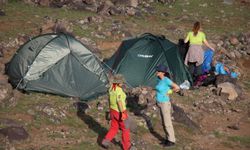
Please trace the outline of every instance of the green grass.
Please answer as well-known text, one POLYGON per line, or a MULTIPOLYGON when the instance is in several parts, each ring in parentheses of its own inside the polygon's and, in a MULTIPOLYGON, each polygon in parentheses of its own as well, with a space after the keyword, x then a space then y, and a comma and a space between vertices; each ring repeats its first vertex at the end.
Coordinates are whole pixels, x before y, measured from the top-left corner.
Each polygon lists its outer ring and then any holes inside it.
POLYGON ((83 121, 76 117, 76 113, 75 115, 69 116, 65 119, 62 120, 62 124, 72 127, 79 128, 83 127, 83 121))
MULTIPOLYGON (((7 26, 1 28, 1 25, 0 28, 1 29, 0 36, 0 41, 5 40, 9 38, 13 38, 17 37, 17 35, 21 33, 30 34, 35 30, 39 29, 44 21, 44 17, 47 16, 51 17, 55 19, 65 19, 69 21, 74 21, 78 20, 83 19, 87 16, 92 16, 95 14, 88 11, 82 11, 70 10, 62 8, 62 9, 55 8, 39 7, 28 5, 18 1, 11 1, 6 5, 4 5, 2 9, 5 11, 6 15, 1 17, 0 23, 7 26)), ((74 27, 74 31, 76 35, 82 35, 87 32, 85 31, 81 31, 76 27, 74 27)))
POLYGON ((250 81, 249 80, 245 80, 244 82, 243 80, 244 85, 247 90, 250 90, 250 81))
POLYGON ((7 127, 6 126, 2 124, 0 124, 0 129, 7 127))
POLYGON ((216 138, 223 138, 225 135, 223 133, 216 131, 214 131, 213 134, 214 134, 216 138))
MULTIPOLYGON (((170 16, 165 17, 165 19, 171 21, 178 27, 183 26, 186 31, 191 30, 194 21, 202 21, 202 27, 208 35, 215 34, 223 34, 234 33, 236 34, 243 31, 247 31, 249 28, 249 24, 247 25, 248 22, 245 20, 250 20, 250 14, 248 10, 249 8, 246 6, 238 4, 230 5, 226 5, 221 2, 223 1, 213 0, 208 1, 206 0, 193 0, 187 2, 191 3, 187 6, 184 1, 176 1, 172 8, 159 4, 154 4, 154 6, 158 11, 158 15, 163 12, 167 12, 170 16), (188 19, 184 19, 178 20, 183 16, 188 16, 188 19), (207 4, 206 8, 201 6, 207 4)), ((168 25, 166 21, 165 23, 166 27, 168 25)), ((159 17, 159 18, 163 19, 163 18, 159 17)))
POLYGON ((228 148, 233 149, 234 147, 234 145, 230 142, 225 141, 221 143, 223 144, 223 145, 228 148))
POLYGON ((16 109, 9 108, 8 107, 6 111, 9 111, 9 113, 18 113, 27 112, 28 110, 33 108, 38 105, 43 104, 48 104, 56 106, 60 106, 67 105, 69 103, 69 99, 67 98, 62 97, 48 94, 36 93, 32 93, 28 94, 25 94, 19 99, 17 104, 15 108, 16 109))
MULTIPOLYGON (((176 2, 171 9, 168 5, 163 5, 159 3, 152 4, 156 11, 154 15, 143 13, 143 17, 119 16, 112 16, 113 19, 106 19, 101 25, 104 30, 109 29, 111 25, 111 21, 114 19, 123 21, 125 23, 125 27, 131 31, 135 35, 147 32, 150 32, 156 34, 162 34, 167 35, 169 39, 175 40, 184 36, 187 31, 191 30, 194 21, 197 20, 202 22, 202 27, 208 35, 215 34, 226 34, 237 33, 248 30, 249 26, 250 14, 247 6, 241 5, 240 4, 228 5, 223 4, 222 1, 214 0, 209 1, 203 0, 191 0, 187 6, 185 1, 176 1, 176 2), (174 32, 170 32, 164 28, 174 26, 178 29, 184 30, 183 35, 179 35, 174 32), (169 16, 161 16, 163 12, 168 12, 169 16), (188 19, 180 19, 184 16, 188 16, 188 19), (137 27, 131 27, 131 24, 137 24, 137 27), (207 4, 206 8, 201 6, 207 4)), ((95 31, 97 27, 97 24, 91 23, 87 29, 82 29, 80 25, 74 24, 78 20, 83 19, 87 16, 93 16, 97 14, 87 11, 83 11, 71 10, 64 8, 59 9, 55 8, 39 7, 28 5, 18 1, 10 1, 6 6, 2 6, 7 15, 1 17, 0 24, 5 24, 9 27, 0 28, 4 32, 0 32, 0 41, 10 38, 14 38, 21 33, 30 34, 42 26, 44 16, 48 16, 57 19, 66 19, 66 20, 74 23, 73 30, 74 34, 85 37, 92 37, 91 32, 95 31)), ((109 40, 113 38, 106 38, 105 40, 109 40)))
POLYGON ((250 148, 250 136, 244 136, 246 137, 238 136, 231 136, 227 138, 229 139, 227 140, 234 142, 240 143, 240 144, 245 146, 249 148, 250 148))
POLYGON ((54 139, 55 138, 63 138, 63 134, 62 134, 58 132, 52 132, 54 133, 49 133, 48 136, 48 138, 54 139))
POLYGON ((77 145, 71 146, 66 147, 66 146, 62 149, 69 150, 83 150, 84 149, 89 150, 93 149, 94 150, 100 149, 100 147, 97 143, 89 141, 90 142, 86 141, 87 142, 83 142, 77 145))

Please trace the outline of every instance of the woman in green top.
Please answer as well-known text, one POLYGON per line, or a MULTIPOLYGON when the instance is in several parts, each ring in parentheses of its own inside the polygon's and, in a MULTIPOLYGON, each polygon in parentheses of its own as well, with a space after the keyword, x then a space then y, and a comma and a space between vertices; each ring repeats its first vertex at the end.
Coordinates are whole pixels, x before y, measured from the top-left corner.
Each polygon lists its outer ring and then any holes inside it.
POLYGON ((192 76, 195 81, 195 78, 202 74, 202 64, 204 60, 204 53, 202 47, 203 44, 207 45, 206 46, 214 51, 214 48, 210 46, 211 45, 207 42, 206 37, 204 32, 200 31, 201 27, 200 22, 195 22, 192 31, 188 32, 187 36, 185 40, 185 43, 190 42, 190 46, 185 59, 185 65, 187 65, 192 76))
POLYGON ((118 74, 116 75, 115 75, 113 79, 112 84, 109 90, 109 96, 110 112, 111 126, 108 132, 102 142, 102 146, 106 148, 108 148, 112 140, 116 135, 119 129, 122 130, 122 144, 123 150, 128 150, 131 148, 130 135, 130 130, 126 122, 124 121, 128 121, 128 113, 126 107, 126 95, 124 91, 123 90, 122 86, 125 81, 124 77, 122 75, 118 74))

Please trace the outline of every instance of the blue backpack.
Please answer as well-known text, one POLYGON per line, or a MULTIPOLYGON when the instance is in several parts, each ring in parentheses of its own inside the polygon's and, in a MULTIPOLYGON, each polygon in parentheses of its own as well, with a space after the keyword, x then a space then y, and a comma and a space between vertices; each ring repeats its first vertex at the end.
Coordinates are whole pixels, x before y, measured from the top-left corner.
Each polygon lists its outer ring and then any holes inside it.
POLYGON ((208 73, 211 69, 211 64, 213 59, 214 51, 210 49, 207 49, 204 53, 204 61, 202 65, 202 72, 203 74, 208 73))

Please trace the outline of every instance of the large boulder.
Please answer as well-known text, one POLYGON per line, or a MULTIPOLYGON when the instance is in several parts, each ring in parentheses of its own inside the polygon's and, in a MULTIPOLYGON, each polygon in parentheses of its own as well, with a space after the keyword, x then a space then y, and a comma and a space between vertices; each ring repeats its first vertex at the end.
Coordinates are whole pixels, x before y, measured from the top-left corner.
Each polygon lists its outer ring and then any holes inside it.
POLYGON ((229 82, 223 82, 225 83, 220 83, 218 86, 218 88, 221 88, 221 93, 225 93, 229 95, 228 98, 228 100, 237 100, 235 99, 239 96, 236 90, 236 89, 235 85, 229 82))
POLYGON ((50 5, 53 0, 39 0, 38 3, 39 5, 44 6, 50 6, 50 5))
POLYGON ((26 130, 22 127, 8 127, 0 129, 0 134, 4 135, 10 142, 14 141, 18 141, 27 139, 29 136, 29 135, 26 130))

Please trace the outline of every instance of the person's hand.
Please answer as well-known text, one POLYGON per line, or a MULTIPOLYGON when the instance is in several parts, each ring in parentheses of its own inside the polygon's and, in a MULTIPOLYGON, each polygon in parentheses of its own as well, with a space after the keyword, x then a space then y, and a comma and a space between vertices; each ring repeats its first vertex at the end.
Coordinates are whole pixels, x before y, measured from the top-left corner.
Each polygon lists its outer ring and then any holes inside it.
POLYGON ((178 92, 180 91, 180 87, 178 86, 174 88, 173 87, 173 91, 177 93, 178 92))
POLYGON ((127 113, 123 112, 122 113, 121 120, 126 120, 128 117, 127 113))

